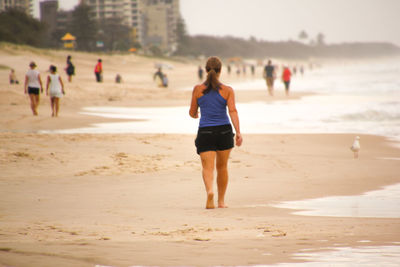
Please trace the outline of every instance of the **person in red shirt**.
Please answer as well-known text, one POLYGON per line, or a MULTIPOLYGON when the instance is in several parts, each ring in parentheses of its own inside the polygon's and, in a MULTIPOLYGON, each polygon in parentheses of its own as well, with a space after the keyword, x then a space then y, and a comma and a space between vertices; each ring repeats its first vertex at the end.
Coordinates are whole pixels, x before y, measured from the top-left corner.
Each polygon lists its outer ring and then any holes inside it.
POLYGON ((103 70, 102 69, 102 60, 100 59, 98 59, 98 63, 96 64, 94 72, 95 72, 96 80, 98 82, 102 82, 102 74, 103 70))
POLYGON ((282 79, 285 85, 285 89, 286 95, 289 95, 290 82, 291 78, 291 72, 288 66, 286 65, 285 64, 282 75, 282 79))

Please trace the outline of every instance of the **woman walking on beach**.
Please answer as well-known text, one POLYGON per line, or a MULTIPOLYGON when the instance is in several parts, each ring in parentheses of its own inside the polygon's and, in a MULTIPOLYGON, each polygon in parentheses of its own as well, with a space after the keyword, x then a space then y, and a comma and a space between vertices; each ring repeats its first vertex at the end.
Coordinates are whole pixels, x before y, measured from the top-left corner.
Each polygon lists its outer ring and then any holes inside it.
POLYGON ((218 204, 218 208, 226 208, 225 199, 225 195, 228 183, 228 171, 227 166, 230 152, 234 145, 234 136, 231 124, 227 115, 226 107, 228 107, 229 115, 236 132, 236 146, 242 145, 242 138, 240 130, 238 113, 236 109, 234 93, 232 88, 219 82, 222 64, 218 57, 210 57, 207 61, 206 66, 207 78, 205 82, 194 87, 192 94, 191 104, 189 112, 190 116, 194 118, 198 118, 198 108, 200 107, 201 116, 197 136, 195 142, 197 152, 200 156, 202 164, 202 174, 207 195, 206 208, 209 209, 215 208, 214 203, 214 194, 213 189, 214 171, 215 165, 217 170, 218 204))
POLYGON ((49 71, 50 69, 50 73, 47 79, 46 90, 46 95, 50 95, 52 113, 52 117, 56 117, 58 116, 59 108, 59 101, 61 97, 65 94, 64 87, 61 77, 57 74, 57 70, 56 66, 52 65, 51 65, 49 71), (50 92, 49 90, 50 87, 50 92))
POLYGON ((25 94, 28 93, 30 98, 31 107, 33 114, 33 115, 37 116, 38 114, 37 109, 39 105, 40 101, 40 92, 43 93, 43 88, 41 79, 39 71, 35 70, 36 66, 35 62, 31 62, 29 66, 31 70, 28 70, 25 77, 24 92, 25 94))

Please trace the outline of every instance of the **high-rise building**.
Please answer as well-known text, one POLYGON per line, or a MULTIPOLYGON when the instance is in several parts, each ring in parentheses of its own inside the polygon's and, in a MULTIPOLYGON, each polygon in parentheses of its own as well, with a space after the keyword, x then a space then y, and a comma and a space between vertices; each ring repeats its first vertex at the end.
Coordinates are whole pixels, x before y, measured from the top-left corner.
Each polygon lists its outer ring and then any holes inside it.
POLYGON ((117 17, 121 18, 124 25, 132 27, 137 36, 136 37, 140 43, 141 40, 139 34, 141 31, 140 14, 140 4, 141 0, 81 0, 80 3, 87 5, 91 8, 91 16, 99 20, 108 18, 117 17))
POLYGON ((48 1, 44 1, 40 2, 40 21, 46 24, 47 30, 47 31, 50 35, 56 29, 57 25, 57 18, 58 4, 58 0, 46 0, 48 1))
POLYGON ((158 45, 162 50, 172 52, 176 50, 176 30, 179 17, 180 19, 179 4, 179 0, 143 0, 143 10, 142 8, 143 18, 142 25, 144 38, 143 39, 143 43, 145 46, 158 45))
POLYGON ((64 11, 58 9, 58 0, 47 0, 40 2, 40 18, 41 22, 45 23, 47 32, 46 36, 47 40, 46 39, 46 44, 53 47, 58 47, 62 44, 60 38, 67 33, 67 25, 71 22, 72 18, 72 11, 64 11))
POLYGON ((176 50, 176 28, 177 22, 180 16, 179 9, 179 0, 81 0, 80 2, 87 5, 92 8, 91 16, 99 20, 107 18, 118 17, 122 19, 123 24, 132 28, 136 40, 144 47, 148 47, 154 45, 159 46, 164 52, 170 52, 176 50))
POLYGON ((5 10, 9 8, 17 8, 23 11, 27 14, 32 16, 33 14, 33 0, 0 0, 0 12, 5 10))

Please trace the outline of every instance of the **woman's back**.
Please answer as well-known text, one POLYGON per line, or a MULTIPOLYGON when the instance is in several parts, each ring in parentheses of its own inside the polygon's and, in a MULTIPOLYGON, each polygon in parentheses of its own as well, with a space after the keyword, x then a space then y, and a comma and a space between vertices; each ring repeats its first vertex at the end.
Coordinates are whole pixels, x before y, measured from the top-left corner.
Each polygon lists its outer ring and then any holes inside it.
POLYGON ((200 108, 200 115, 201 113, 200 123, 199 127, 216 126, 230 124, 230 122, 227 113, 227 101, 221 94, 222 89, 216 90, 211 89, 208 93, 204 94, 197 99, 198 104, 200 108))
POLYGON ((59 80, 59 75, 55 73, 53 74, 49 74, 50 80, 50 87, 49 85, 50 92, 50 96, 53 97, 61 97, 62 95, 62 88, 61 84, 59 80))
POLYGON ((39 78, 39 71, 38 71, 34 69, 31 69, 27 71, 26 75, 28 78, 28 87, 33 87, 38 88, 40 87, 39 78))

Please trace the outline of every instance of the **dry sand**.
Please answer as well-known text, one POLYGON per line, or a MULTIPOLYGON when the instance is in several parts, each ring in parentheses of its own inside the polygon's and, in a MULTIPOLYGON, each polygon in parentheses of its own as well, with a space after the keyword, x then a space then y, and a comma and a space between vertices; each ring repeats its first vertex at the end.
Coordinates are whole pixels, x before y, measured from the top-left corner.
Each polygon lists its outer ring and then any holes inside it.
MULTIPOLYGON (((1 64, 15 69, 21 82, 29 61, 36 60, 43 79, 48 75, 44 72, 50 64, 56 64, 66 84, 66 95, 61 101, 60 118, 52 118, 48 98, 43 95, 38 117, 31 116, 28 98, 23 93, 22 85, 8 86, 8 69, 0 69, 0 160, 0 266, 92 266, 96 264, 117 266, 150 265, 170 266, 251 265, 294 261, 290 255, 304 249, 318 250, 336 246, 360 246, 360 240, 370 240, 369 245, 387 245, 400 240, 400 219, 321 217, 291 215, 291 210, 274 208, 268 205, 284 201, 336 195, 354 195, 400 182, 400 166, 396 160, 382 159, 400 157, 400 151, 385 137, 361 135, 363 149, 358 160, 353 160, 349 147, 355 134, 292 134, 249 135, 243 130, 244 144, 232 152, 230 163, 230 179, 227 195, 228 209, 206 210, 200 162, 193 144, 195 135, 136 134, 37 134, 36 131, 83 127, 96 122, 112 120, 83 115, 78 112, 84 106, 158 106, 189 105, 190 91, 179 90, 196 83, 197 62, 168 62, 175 67, 167 72, 171 82, 170 88, 157 88, 152 81, 155 59, 128 55, 109 56, 71 52, 77 73, 72 83, 67 83, 63 69, 67 52, 24 49, 3 45, 0 50, 1 64), (104 58, 105 82, 101 84, 94 83, 93 67, 98 57, 104 58), (116 73, 121 73, 124 84, 114 84, 113 80, 116 73)), ((263 91, 237 92, 237 103, 257 100, 270 101, 287 99, 281 92, 272 99, 263 91)), ((244 79, 224 76, 221 80, 233 83, 244 79)), ((293 94, 288 100, 300 98, 303 94, 293 94)))

